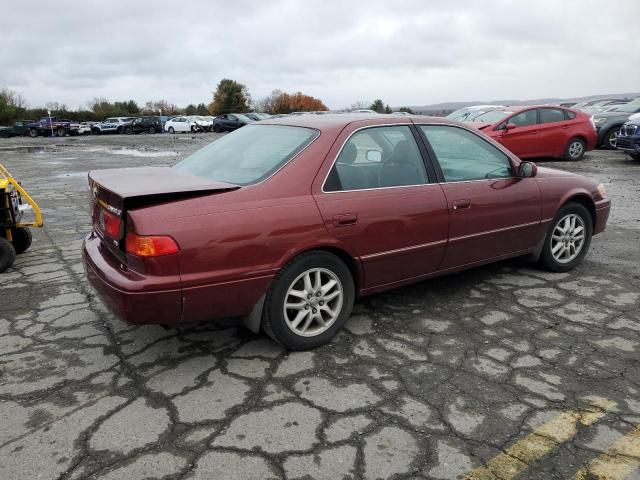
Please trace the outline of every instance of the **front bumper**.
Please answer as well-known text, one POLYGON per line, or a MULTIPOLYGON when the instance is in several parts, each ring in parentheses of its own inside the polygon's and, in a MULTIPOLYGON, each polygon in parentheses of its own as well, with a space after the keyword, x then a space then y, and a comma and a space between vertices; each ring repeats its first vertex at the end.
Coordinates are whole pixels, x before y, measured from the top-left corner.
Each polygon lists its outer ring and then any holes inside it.
POLYGON ((83 242, 83 262, 86 274, 90 284, 97 292, 104 305, 116 316, 127 323, 136 325, 145 324, 174 324, 180 321, 182 308, 181 304, 182 300, 181 290, 173 288, 159 290, 156 285, 152 291, 148 289, 148 281, 143 275, 123 269, 112 254, 103 247, 100 238, 90 233, 83 242))
POLYGON ((595 206, 595 223, 593 227, 593 235, 603 232, 605 230, 607 221, 610 213, 611 201, 608 199, 604 199, 597 202, 595 206))
POLYGON ((617 140, 616 148, 630 153, 640 154, 640 135, 632 135, 628 136, 624 135, 620 135, 617 140))

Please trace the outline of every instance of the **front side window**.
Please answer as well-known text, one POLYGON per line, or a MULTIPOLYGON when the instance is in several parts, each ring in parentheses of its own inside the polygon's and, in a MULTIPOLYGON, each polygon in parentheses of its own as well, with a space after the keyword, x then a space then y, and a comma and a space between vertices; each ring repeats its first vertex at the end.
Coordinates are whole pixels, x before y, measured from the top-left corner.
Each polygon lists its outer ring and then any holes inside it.
POLYGON ((528 110, 517 114, 513 116, 509 119, 507 123, 511 123, 518 127, 522 127, 526 126, 535 125, 537 122, 537 114, 535 109, 533 110, 528 110))
POLYGON ((229 134, 187 157, 173 167, 178 170, 204 178, 239 185, 251 185, 268 178, 314 140, 318 135, 317 131, 309 128, 273 125, 249 125, 229 134))
POLYGON ((540 114, 540 123, 549 123, 560 122, 565 121, 565 115, 563 110, 550 108, 543 108, 539 110, 540 114))
POLYGON ((372 127, 361 130, 353 134, 344 145, 333 166, 324 185, 324 191, 328 192, 417 185, 428 183, 426 170, 416 142, 409 126, 396 126, 372 127))
POLYGON ((449 126, 431 125, 433 126, 420 126, 433 150, 442 171, 445 181, 450 182, 500 178, 506 178, 511 176, 511 167, 508 157, 498 149, 477 135, 465 129, 449 126))

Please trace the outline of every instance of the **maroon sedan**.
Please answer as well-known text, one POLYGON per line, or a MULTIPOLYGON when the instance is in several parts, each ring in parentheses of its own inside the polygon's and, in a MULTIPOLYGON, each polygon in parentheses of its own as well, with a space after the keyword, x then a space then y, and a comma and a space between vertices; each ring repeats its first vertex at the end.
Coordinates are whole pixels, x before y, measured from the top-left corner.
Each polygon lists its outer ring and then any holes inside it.
POLYGON ((573 269, 587 254, 592 235, 604 230, 611 204, 602 185, 583 177, 522 161, 483 133, 446 119, 412 116, 325 115, 288 117, 251 124, 214 142, 174 166, 93 171, 89 174, 94 230, 84 241, 83 254, 88 278, 112 312, 131 324, 172 324, 238 316, 253 331, 261 329, 289 349, 307 349, 326 343, 337 333, 350 315, 355 298, 439 275, 527 253, 553 272, 573 269))
POLYGON ((589 114, 556 106, 528 106, 524 107, 509 107, 492 110, 475 118, 471 124, 502 144, 521 158, 552 157, 575 161, 582 159, 585 152, 596 148, 597 136, 595 126, 589 114))

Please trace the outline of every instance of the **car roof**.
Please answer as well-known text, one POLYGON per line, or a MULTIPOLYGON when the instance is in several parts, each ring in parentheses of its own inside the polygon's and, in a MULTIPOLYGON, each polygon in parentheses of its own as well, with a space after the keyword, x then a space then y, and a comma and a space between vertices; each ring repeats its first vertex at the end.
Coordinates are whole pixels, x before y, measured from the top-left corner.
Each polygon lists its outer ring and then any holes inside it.
POLYGON ((423 123, 460 124, 448 118, 442 117, 435 117, 420 115, 409 115, 357 113, 345 113, 343 114, 309 115, 293 115, 262 120, 258 125, 280 125, 304 127, 317 129, 321 131, 327 130, 340 129, 354 122, 361 122, 365 123, 369 120, 371 125, 379 125, 387 123, 407 123, 408 119, 416 123, 423 123))

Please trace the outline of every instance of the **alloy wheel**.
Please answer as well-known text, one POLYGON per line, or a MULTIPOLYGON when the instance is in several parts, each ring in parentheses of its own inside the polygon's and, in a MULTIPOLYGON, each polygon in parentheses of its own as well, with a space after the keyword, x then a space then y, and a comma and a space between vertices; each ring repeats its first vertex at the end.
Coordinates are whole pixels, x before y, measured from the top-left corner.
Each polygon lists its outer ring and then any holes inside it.
POLYGON ((553 231, 551 239, 551 253, 553 257, 558 263, 565 264, 570 262, 579 256, 584 246, 586 230, 584 220, 577 214, 571 213, 561 218, 557 223, 553 231))
POLYGON ((583 153, 584 149, 583 143, 579 141, 575 141, 570 144, 569 149, 569 154, 572 159, 576 159, 580 158, 583 153))
POLYGON ((344 290, 339 278, 333 271, 323 268, 312 268, 299 275, 289 287, 285 296, 283 308, 284 318, 287 325, 296 335, 307 337, 319 335, 328 329, 338 318, 342 309, 344 298, 344 290))
POLYGON ((619 136, 619 132, 618 130, 614 130, 614 131, 610 133, 609 138, 608 140, 610 145, 614 148, 616 148, 617 144, 618 134, 619 136))

